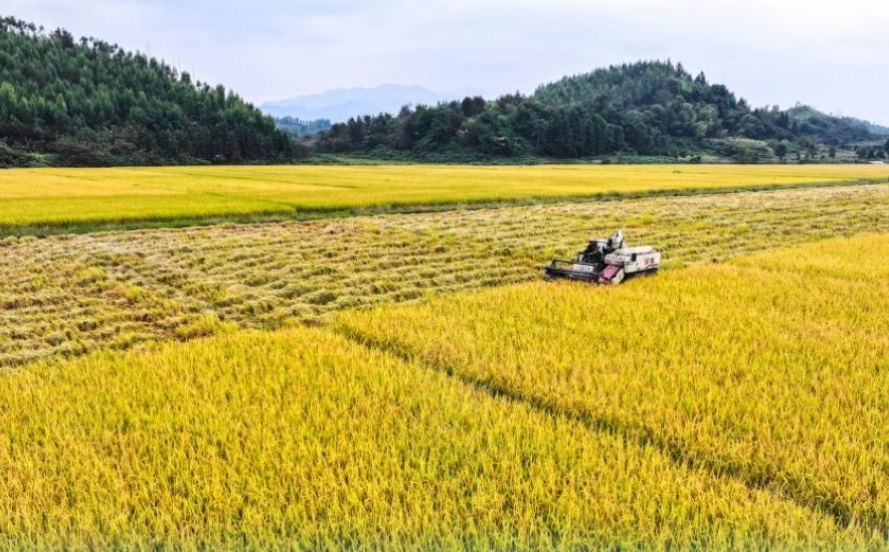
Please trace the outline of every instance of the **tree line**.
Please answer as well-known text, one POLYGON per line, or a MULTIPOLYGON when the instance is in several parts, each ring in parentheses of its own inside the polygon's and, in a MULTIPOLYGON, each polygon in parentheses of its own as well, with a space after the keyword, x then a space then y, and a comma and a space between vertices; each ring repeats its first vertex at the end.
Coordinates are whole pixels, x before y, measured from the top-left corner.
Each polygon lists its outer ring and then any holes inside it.
POLYGON ((63 165, 92 165, 221 162, 228 163, 288 159, 294 155, 293 139, 276 128, 274 121, 224 87, 193 81, 191 76, 144 54, 128 52, 117 46, 92 38, 77 39, 63 28, 48 32, 41 27, 9 17, 0 19, 0 164, 38 164, 46 158, 63 165))
POLYGON ((541 86, 532 95, 509 94, 490 102, 477 97, 430 106, 405 107, 396 115, 383 114, 350 119, 318 135, 317 150, 336 153, 376 153, 397 152, 419 156, 431 154, 476 154, 495 157, 536 156, 567 159, 617 154, 659 156, 686 156, 696 153, 732 154, 731 148, 747 151, 752 147, 732 140, 761 142, 773 158, 791 151, 806 151, 814 144, 841 146, 870 138, 868 130, 811 110, 781 110, 776 107, 754 109, 721 84, 710 84, 703 73, 693 76, 677 63, 653 61, 614 66, 541 86))
POLYGON ((330 129, 332 125, 331 121, 327 119, 305 120, 289 116, 283 117, 275 117, 274 121, 277 127, 281 130, 289 133, 300 138, 308 138, 330 129))

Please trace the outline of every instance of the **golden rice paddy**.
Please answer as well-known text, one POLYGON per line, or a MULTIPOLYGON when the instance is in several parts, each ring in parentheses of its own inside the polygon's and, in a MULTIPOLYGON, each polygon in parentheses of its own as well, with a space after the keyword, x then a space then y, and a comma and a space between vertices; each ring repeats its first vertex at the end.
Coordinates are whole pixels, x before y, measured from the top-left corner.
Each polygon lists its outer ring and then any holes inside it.
POLYGON ((188 221, 237 216, 289 216, 316 211, 328 211, 559 198, 682 193, 696 191, 795 186, 889 180, 889 167, 872 165, 797 166, 564 166, 517 167, 405 166, 322 167, 312 166, 274 167, 191 167, 91 169, 19 169, 0 172, 0 232, 9 233, 19 228, 74 225, 96 225, 132 222, 188 221))
POLYGON ((885 421, 889 406, 889 315, 889 238, 864 236, 851 240, 835 240, 743 258, 726 264, 696 267, 611 288, 537 283, 451 297, 419 305, 342 315, 339 330, 363 342, 423 362, 510 397, 650 443, 689 464, 716 474, 736 476, 755 488, 772 489, 816 511, 824 512, 846 524, 889 535, 889 435, 885 421))
POLYGON ((591 430, 582 423, 548 415, 524 404, 495 398, 433 371, 372 351, 322 330, 294 329, 273 334, 245 333, 125 354, 96 354, 62 365, 39 365, 0 377, 0 548, 11 550, 511 550, 809 550, 860 549, 879 541, 768 491, 747 488, 741 481, 678 465, 657 449, 591 430))
POLYGON ((0 174, 0 225, 6 234, 41 226, 167 220, 179 225, 216 217, 257 215, 262 223, 3 238, 0 251, 0 550, 889 550, 889 383, 886 372, 889 350, 889 189, 887 167, 563 167, 503 168, 441 167, 285 167, 11 171, 0 174), (550 257, 571 257, 592 236, 606 236, 619 227, 633 244, 659 246, 667 271, 614 288, 536 282, 550 257), (447 204, 448 211, 363 216, 302 222, 262 218, 313 211, 357 210, 447 204))

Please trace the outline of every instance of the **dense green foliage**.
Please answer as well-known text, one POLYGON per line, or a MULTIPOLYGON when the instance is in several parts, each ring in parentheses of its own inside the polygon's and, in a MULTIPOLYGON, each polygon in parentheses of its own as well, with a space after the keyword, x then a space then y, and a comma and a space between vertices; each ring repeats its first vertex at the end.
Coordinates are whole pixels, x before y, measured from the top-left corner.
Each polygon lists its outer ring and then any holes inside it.
POLYGON ((854 124, 844 119, 827 116, 811 107, 799 105, 786 111, 791 121, 791 129, 797 134, 804 137, 810 137, 821 142, 833 145, 840 145, 869 140, 871 132, 860 124, 854 124))
POLYGON ((466 155, 512 157, 533 155, 555 158, 578 158, 619 154, 628 155, 687 157, 694 162, 706 154, 742 162, 775 161, 799 152, 799 158, 813 160, 819 153, 820 145, 844 146, 871 137, 866 129, 809 109, 804 119, 800 110, 783 111, 777 108, 753 109, 722 85, 709 83, 703 73, 693 78, 681 65, 656 61, 609 67, 544 85, 529 97, 515 93, 490 102, 478 97, 402 111, 396 116, 386 114, 353 119, 335 126, 319 138, 318 149, 329 152, 370 152, 387 156, 398 150, 422 157, 444 152, 458 157, 466 155))
POLYGON ((332 125, 331 121, 327 119, 307 120, 286 116, 288 117, 275 117, 274 120, 277 127, 281 130, 299 137, 310 137, 316 135, 321 132, 329 130, 332 125))
POLYGON ((67 31, 61 29, 48 33, 41 28, 10 18, 0 19, 0 166, 52 163, 63 165, 90 165, 257 161, 289 158, 293 155, 291 139, 276 128, 272 120, 222 86, 212 87, 205 83, 193 82, 191 76, 155 59, 91 38, 76 39, 67 31))
POLYGON ((885 143, 880 142, 871 144, 865 144, 856 148, 856 154, 859 159, 867 161, 879 161, 889 159, 889 139, 887 139, 885 143))
POLYGON ((853 117, 842 117, 842 120, 854 126, 862 127, 870 133, 879 136, 889 136, 889 127, 877 124, 870 121, 860 119, 853 117))

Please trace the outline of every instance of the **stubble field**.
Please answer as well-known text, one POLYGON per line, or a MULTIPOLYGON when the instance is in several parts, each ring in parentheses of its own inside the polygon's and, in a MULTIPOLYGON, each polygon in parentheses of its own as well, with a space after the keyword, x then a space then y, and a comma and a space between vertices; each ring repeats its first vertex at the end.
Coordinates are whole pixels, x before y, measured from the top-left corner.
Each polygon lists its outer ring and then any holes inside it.
POLYGON ((239 328, 273 329, 296 323, 323 324, 332 312, 375 304, 416 301, 438 294, 531 281, 539 278, 541 265, 553 257, 573 256, 589 236, 607 236, 617 228, 625 229, 631 244, 655 244, 664 250, 664 267, 675 268, 722 261, 750 253, 865 232, 889 232, 889 185, 869 185, 677 198, 662 198, 367 217, 297 223, 291 222, 100 233, 46 238, 8 238, 0 242, 5 269, 0 276, 0 367, 19 365, 50 355, 74 356, 102 348, 124 349, 147 342, 202 337, 239 328))

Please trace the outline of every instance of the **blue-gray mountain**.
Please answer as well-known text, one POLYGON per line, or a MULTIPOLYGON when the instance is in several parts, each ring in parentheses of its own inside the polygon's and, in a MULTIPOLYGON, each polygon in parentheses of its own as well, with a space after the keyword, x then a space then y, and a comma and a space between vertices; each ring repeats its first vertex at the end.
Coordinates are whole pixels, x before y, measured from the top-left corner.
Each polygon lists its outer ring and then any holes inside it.
POLYGON ((287 100, 263 103, 260 108, 266 113, 276 118, 289 118, 305 121, 328 120, 334 123, 344 122, 353 117, 386 113, 397 114, 404 105, 435 105, 441 102, 461 99, 467 95, 471 95, 473 91, 461 90, 444 93, 435 92, 420 86, 386 84, 371 88, 359 88, 337 89, 317 94, 300 96, 287 100))
POLYGON ((889 127, 853 117, 842 117, 843 120, 854 126, 859 126, 864 128, 872 134, 879 136, 889 136, 889 127))

